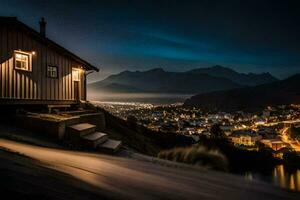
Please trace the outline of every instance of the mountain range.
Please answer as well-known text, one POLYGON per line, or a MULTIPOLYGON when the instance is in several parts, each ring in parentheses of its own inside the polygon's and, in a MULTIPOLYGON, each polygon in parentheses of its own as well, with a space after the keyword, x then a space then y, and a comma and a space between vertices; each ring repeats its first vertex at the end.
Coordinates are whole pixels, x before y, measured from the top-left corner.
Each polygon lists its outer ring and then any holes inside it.
POLYGON ((212 93, 201 94, 193 96, 185 101, 184 105, 187 106, 198 107, 206 109, 222 111, 236 111, 240 110, 249 111, 258 111, 268 106, 284 105, 293 104, 300 104, 300 91, 299 87, 300 83, 300 73, 283 80, 261 85, 236 89, 226 91, 210 92, 212 93))
POLYGON ((269 73, 263 73, 259 74, 251 73, 246 74, 244 73, 239 73, 229 68, 223 67, 219 65, 217 65, 212 67, 206 68, 200 68, 188 71, 187 73, 198 74, 205 74, 216 77, 225 78, 234 82, 241 85, 253 86, 271 82, 276 81, 278 80, 269 73))
POLYGON ((251 73, 247 74, 243 73, 239 73, 231 69, 220 66, 214 66, 209 68, 201 68, 183 72, 170 72, 166 71, 161 68, 157 68, 146 71, 125 71, 115 75, 112 75, 103 80, 89 84, 89 89, 99 92, 118 93, 171 93, 196 94, 205 93, 215 91, 228 90, 247 86, 251 86, 278 81, 275 77, 268 73, 257 74, 251 73))

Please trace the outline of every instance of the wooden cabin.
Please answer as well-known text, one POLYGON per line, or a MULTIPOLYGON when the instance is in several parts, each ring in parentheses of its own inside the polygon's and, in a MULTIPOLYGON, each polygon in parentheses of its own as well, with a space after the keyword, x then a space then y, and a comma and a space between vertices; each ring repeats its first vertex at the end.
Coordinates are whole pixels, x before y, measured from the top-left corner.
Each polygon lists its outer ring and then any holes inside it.
POLYGON ((87 75, 91 72, 100 70, 97 68, 46 37, 46 23, 42 17, 40 23, 40 33, 21 22, 16 17, 0 17, 0 104, 29 104, 66 105, 75 104, 82 100, 86 100, 87 89, 86 84, 87 75))

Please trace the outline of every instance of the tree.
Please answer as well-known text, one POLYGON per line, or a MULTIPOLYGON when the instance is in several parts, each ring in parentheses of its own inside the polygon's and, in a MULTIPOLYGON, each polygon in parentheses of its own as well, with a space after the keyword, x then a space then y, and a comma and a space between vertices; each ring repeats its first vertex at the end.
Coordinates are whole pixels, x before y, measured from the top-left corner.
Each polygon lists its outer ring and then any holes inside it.
POLYGON ((211 136, 213 138, 224 138, 224 133, 221 129, 219 124, 216 124, 212 125, 212 126, 210 130, 211 136))
POLYGON ((295 168, 299 168, 300 164, 300 156, 297 152, 293 151, 288 152, 290 151, 286 152, 285 152, 283 156, 283 159, 285 163, 288 167, 295 168))

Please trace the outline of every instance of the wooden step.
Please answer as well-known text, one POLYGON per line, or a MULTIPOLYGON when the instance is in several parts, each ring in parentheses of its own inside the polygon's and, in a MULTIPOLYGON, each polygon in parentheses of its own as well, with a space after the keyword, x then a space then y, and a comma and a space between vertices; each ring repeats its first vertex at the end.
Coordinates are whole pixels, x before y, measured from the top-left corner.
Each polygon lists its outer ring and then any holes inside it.
POLYGON ((68 127, 68 133, 72 138, 72 136, 79 137, 77 136, 81 137, 88 134, 93 133, 96 131, 96 126, 88 123, 82 123, 78 124, 72 125, 68 127))
POLYGON ((117 152, 120 148, 122 144, 122 142, 118 140, 116 140, 108 139, 107 141, 103 143, 98 145, 97 148, 102 151, 107 151, 105 152, 113 153, 117 152))
POLYGON ((108 139, 108 135, 106 133, 98 132, 94 132, 96 133, 92 133, 81 137, 82 138, 82 142, 87 146, 94 148, 98 147, 96 146, 103 143, 107 141, 108 139))
POLYGON ((90 123, 96 125, 97 125, 97 129, 95 130, 103 132, 104 131, 105 131, 106 124, 105 123, 105 117, 104 113, 100 112, 98 113, 93 113, 81 114, 80 117, 80 122, 83 123, 90 123))

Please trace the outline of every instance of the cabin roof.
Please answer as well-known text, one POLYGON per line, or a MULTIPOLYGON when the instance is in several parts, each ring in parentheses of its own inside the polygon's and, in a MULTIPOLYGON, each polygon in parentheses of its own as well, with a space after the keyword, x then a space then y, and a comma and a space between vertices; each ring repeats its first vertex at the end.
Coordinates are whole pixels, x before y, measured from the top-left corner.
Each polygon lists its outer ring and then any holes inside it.
POLYGON ((55 49, 60 53, 70 58, 83 65, 84 68, 88 70, 99 71, 99 69, 93 65, 86 61, 81 58, 68 50, 55 42, 46 37, 43 36, 37 31, 20 21, 15 17, 1 17, 0 15, 0 24, 2 23, 6 23, 11 25, 14 24, 23 29, 34 37, 41 42, 44 43, 50 47, 55 49))

